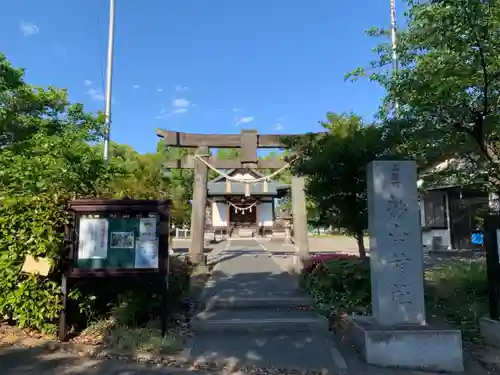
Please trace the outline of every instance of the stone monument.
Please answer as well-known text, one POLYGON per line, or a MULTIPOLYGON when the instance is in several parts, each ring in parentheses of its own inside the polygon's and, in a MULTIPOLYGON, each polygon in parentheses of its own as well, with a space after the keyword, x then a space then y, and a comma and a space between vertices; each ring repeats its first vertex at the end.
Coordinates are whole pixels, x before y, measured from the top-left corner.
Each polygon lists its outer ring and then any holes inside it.
POLYGON ((424 285, 423 252, 417 190, 417 175, 416 164, 411 161, 374 161, 368 165, 368 201, 372 306, 373 317, 352 316, 350 320, 352 338, 367 362, 378 365, 442 371, 463 372, 463 360, 461 332, 454 329, 434 327, 426 323, 424 295, 424 285))

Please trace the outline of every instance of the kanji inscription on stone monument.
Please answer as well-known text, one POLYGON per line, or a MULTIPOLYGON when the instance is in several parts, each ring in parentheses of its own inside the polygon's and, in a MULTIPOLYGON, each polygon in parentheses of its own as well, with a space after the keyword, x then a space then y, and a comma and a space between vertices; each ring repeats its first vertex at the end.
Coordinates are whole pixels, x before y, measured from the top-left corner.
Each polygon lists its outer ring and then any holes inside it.
POLYGON ((423 267, 420 220, 418 205, 416 181, 416 166, 414 162, 406 161, 374 161, 369 167, 368 186, 370 247, 372 252, 370 259, 372 276, 372 292, 373 314, 378 322, 385 325, 413 323, 422 324, 425 320, 425 312, 423 294, 423 267))

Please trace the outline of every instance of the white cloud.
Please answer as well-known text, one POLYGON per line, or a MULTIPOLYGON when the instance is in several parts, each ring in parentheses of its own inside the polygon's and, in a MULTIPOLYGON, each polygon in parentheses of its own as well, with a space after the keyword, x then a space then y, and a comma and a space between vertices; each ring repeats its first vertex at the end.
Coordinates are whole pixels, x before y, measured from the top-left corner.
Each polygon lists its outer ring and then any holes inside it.
POLYGON ((232 111, 235 112, 239 112, 243 109, 239 108, 233 108, 232 111))
POLYGON ((274 130, 279 131, 283 129, 284 128, 283 123, 283 122, 285 119, 285 117, 280 117, 276 119, 274 127, 274 130))
POLYGON ((252 116, 245 116, 247 117, 242 117, 240 118, 236 121, 236 125, 238 125, 250 123, 254 121, 254 117, 252 116))
POLYGON ((158 119, 165 119, 175 115, 179 115, 182 114, 187 113, 189 108, 195 105, 194 104, 194 103, 184 98, 177 98, 173 100, 172 100, 171 104, 170 109, 162 109, 159 113, 155 118, 158 119))
POLYGON ((184 98, 177 98, 172 101, 172 107, 175 108, 185 108, 189 107, 192 103, 188 100, 184 98))
MULTIPOLYGON (((86 89, 84 93, 88 96, 93 100, 98 101, 105 101, 106 97, 102 90, 95 87, 92 81, 87 79, 83 82, 86 89)), ((112 104, 113 103, 117 103, 116 102, 114 95, 111 99, 112 104)))
POLYGON ((180 114, 185 113, 187 112, 187 108, 176 108, 171 111, 172 114, 180 114))
POLYGON ((23 35, 27 37, 37 35, 39 32, 39 27, 35 24, 31 22, 25 21, 21 21, 19 24, 20 31, 21 31, 23 35))
POLYGON ((105 99, 105 95, 101 92, 93 88, 89 88, 85 93, 91 97, 91 99, 98 101, 104 101, 105 99))
POLYGON ((158 87, 157 92, 163 92, 163 88, 159 88, 158 87))
POLYGON ((183 92, 189 90, 189 88, 185 86, 177 85, 175 87, 175 91, 179 92, 183 92))
POLYGON ((166 109, 161 109, 158 115, 154 117, 157 119, 164 119, 168 117, 169 117, 169 115, 166 109))
POLYGON ((131 87, 134 89, 137 89, 141 87, 139 86, 141 85, 135 84, 131 87))

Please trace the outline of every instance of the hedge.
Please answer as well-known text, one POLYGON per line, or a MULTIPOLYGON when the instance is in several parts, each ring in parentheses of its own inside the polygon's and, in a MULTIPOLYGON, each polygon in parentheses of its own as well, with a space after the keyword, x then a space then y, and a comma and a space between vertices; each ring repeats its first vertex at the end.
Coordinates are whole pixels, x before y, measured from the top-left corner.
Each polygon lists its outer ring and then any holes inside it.
MULTIPOLYGON (((68 223, 67 198, 62 196, 31 196, 1 200, 0 216, 0 320, 8 321, 22 328, 33 328, 48 334, 55 334, 61 309, 61 257, 64 250, 64 226, 68 223), (53 267, 49 277, 41 277, 20 272, 27 254, 48 259, 53 267)), ((70 301, 68 306, 70 323, 80 328, 104 315, 108 314, 125 300, 141 301, 135 310, 129 308, 127 313, 133 316, 128 321, 142 322, 159 313, 161 298, 160 284, 156 277, 132 277, 112 280, 92 279, 79 280, 71 284, 70 301)), ((189 266, 183 262, 173 259, 169 279, 169 291, 168 302, 176 304, 189 282, 189 266)))

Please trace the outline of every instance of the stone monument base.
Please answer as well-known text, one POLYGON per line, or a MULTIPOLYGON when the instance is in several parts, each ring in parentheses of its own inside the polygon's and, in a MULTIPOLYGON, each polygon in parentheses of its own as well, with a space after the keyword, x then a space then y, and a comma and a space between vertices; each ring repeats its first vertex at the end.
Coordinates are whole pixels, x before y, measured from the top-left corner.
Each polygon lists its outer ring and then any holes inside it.
POLYGON ((382 326, 371 317, 357 317, 349 317, 348 337, 361 353, 367 363, 387 367, 395 367, 433 371, 464 372, 461 330, 451 329, 442 329, 428 325, 423 326, 417 325, 382 326))
POLYGON ((483 338, 486 344, 493 346, 500 349, 500 322, 492 319, 488 317, 482 317, 479 322, 480 322, 480 331, 483 338))

